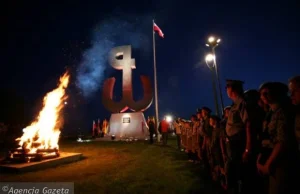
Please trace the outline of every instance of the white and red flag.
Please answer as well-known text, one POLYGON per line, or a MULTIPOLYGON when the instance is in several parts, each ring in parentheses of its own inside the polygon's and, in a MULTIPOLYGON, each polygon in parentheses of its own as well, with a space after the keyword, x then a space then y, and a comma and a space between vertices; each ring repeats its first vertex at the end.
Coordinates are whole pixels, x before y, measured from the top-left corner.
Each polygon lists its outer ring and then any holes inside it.
POLYGON ((153 28, 154 32, 157 32, 160 37, 164 38, 164 35, 161 29, 154 23, 153 24, 153 28))

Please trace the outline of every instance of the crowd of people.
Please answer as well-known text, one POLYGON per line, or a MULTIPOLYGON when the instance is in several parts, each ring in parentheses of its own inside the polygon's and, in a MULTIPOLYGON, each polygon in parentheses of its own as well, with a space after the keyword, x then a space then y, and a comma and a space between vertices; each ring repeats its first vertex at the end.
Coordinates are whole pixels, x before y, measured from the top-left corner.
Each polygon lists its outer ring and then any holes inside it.
MULTIPOLYGON (((207 107, 202 107, 188 120, 177 118, 173 123, 177 135, 178 143, 178 150, 184 150, 188 155, 189 161, 194 163, 203 165, 212 179, 221 185, 224 190, 228 193, 267 193, 271 194, 282 193, 299 193, 297 185, 300 173, 299 169, 300 165, 300 75, 289 79, 288 85, 280 82, 268 82, 263 84, 257 89, 244 91, 242 81, 234 80, 227 80, 226 90, 228 96, 233 102, 233 104, 224 108, 222 118, 211 114, 211 110, 207 107)), ((163 136, 163 144, 167 144, 164 135, 166 134, 167 122, 163 120, 160 124, 163 136)))
POLYGON ((109 122, 105 118, 101 123, 101 121, 99 118, 97 124, 96 121, 93 121, 92 133, 92 137, 104 137, 104 135, 108 134, 109 128, 109 122))

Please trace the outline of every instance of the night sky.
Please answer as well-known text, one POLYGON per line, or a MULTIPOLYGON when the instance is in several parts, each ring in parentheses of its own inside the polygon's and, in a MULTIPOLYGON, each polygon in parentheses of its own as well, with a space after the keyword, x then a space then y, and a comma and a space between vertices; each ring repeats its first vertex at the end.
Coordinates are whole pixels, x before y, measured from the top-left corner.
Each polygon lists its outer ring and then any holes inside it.
MULTIPOLYGON (((1 106, 11 114, 0 113, 3 121, 12 115, 17 115, 16 121, 26 123, 33 118, 41 106, 42 99, 45 94, 55 88, 59 78, 67 68, 71 71, 72 81, 68 91, 69 96, 68 105, 65 110, 66 130, 71 133, 81 128, 88 130, 93 119, 109 117, 110 113, 101 105, 101 89, 104 78, 115 76, 118 80, 115 89, 115 100, 121 99, 121 72, 111 68, 107 60, 107 54, 112 47, 131 44, 133 49, 132 58, 136 58, 136 65, 137 69, 133 71, 134 93, 136 99, 142 98, 142 89, 139 78, 141 74, 150 76, 153 81, 152 28, 152 18, 165 34, 164 40, 156 34, 156 44, 160 117, 166 114, 171 114, 187 118, 195 112, 197 108, 205 105, 214 110, 214 106, 210 71, 204 61, 205 54, 209 51, 205 44, 208 35, 215 35, 221 37, 222 41, 217 50, 217 59, 225 105, 231 104, 225 92, 225 78, 238 79, 245 81, 245 89, 257 89, 262 82, 269 80, 287 82, 288 78, 300 73, 300 68, 298 60, 300 51, 299 7, 295 1, 284 1, 284 4, 268 3, 247 3, 243 0, 240 4, 232 3, 212 3, 196 1, 173 1, 169 0, 157 1, 144 1, 139 6, 138 1, 119 2, 115 1, 90 1, 86 0, 79 3, 72 1, 63 1, 59 4, 50 1, 31 4, 27 1, 11 1, 7 4, 6 13, 2 12, 2 44, 6 50, 2 54, 1 88, 3 92, 1 106)), ((154 115, 154 104, 145 112, 145 116, 154 115)))

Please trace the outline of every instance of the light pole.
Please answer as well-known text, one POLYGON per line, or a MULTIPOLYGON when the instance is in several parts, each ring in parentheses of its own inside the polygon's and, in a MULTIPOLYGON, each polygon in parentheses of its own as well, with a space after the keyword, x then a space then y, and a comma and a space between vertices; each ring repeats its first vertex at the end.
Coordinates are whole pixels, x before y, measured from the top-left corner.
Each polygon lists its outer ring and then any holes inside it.
POLYGON ((208 47, 212 48, 212 54, 214 57, 213 62, 214 60, 214 66, 217 79, 219 88, 220 97, 221 103, 222 113, 223 115, 224 107, 223 98, 222 93, 220 81, 219 75, 218 68, 216 61, 216 58, 215 49, 219 44, 221 41, 221 39, 220 38, 216 38, 212 36, 211 35, 208 39, 208 41, 206 45, 208 47))
POLYGON ((215 77, 215 67, 214 63, 215 59, 215 55, 211 54, 207 54, 205 58, 206 63, 212 74, 212 83, 214 96, 215 104, 216 114, 217 116, 221 116, 219 110, 218 99, 217 95, 217 91, 215 77))

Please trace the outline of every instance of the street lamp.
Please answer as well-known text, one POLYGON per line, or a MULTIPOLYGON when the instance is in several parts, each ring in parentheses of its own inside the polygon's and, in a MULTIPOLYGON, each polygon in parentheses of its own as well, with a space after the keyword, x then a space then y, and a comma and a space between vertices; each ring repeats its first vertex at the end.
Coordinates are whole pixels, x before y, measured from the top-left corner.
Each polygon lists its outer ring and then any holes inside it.
POLYGON ((208 47, 212 47, 213 48, 218 46, 221 41, 221 39, 219 38, 215 38, 214 36, 210 36, 208 39, 208 43, 205 45, 208 47))
POLYGON ((206 61, 209 68, 213 67, 214 66, 214 64, 212 64, 213 66, 210 66, 211 64, 210 62, 214 61, 215 56, 212 54, 207 54, 205 58, 205 62, 206 61))
POLYGON ((215 49, 219 44, 221 41, 221 39, 219 38, 213 37, 215 36, 210 36, 208 39, 208 43, 207 41, 206 46, 211 48, 212 50, 212 55, 214 56, 213 60, 214 64, 214 67, 216 75, 218 82, 220 97, 222 109, 222 114, 224 110, 224 106, 222 93, 220 81, 216 59, 215 49))
POLYGON ((205 58, 206 63, 212 74, 212 83, 214 96, 215 104, 216 113, 219 117, 220 115, 218 101, 216 85, 215 76, 215 62, 214 64, 215 59, 215 55, 210 53, 211 54, 207 54, 205 58))

